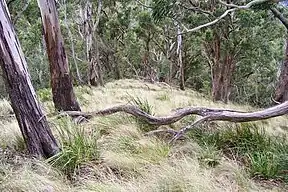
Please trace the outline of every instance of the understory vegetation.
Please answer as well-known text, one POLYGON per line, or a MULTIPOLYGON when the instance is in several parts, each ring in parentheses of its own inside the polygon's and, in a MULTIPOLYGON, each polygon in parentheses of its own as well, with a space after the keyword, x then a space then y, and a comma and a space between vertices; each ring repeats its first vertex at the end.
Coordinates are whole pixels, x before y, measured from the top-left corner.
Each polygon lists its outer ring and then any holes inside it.
POLYGON ((14 192, 71 192, 75 191, 124 192, 225 192, 288 191, 288 88, 288 0, 204 0, 82 0, 78 1, 54 0, 0 0, 0 191, 14 192))
MULTIPOLYGON (((121 113, 103 117, 96 117, 79 125, 74 122, 70 117, 58 117, 55 113, 49 92, 44 90, 39 92, 39 99, 43 101, 43 106, 47 114, 53 133, 61 145, 62 151, 55 156, 47 160, 35 160, 25 154, 25 146, 16 122, 13 116, 6 116, 11 109, 8 101, 4 100, 0 102, 1 127, 0 136, 1 140, 0 161, 0 191, 110 191, 215 191, 288 191, 286 186, 288 166, 287 160, 288 150, 288 143, 286 134, 288 119, 284 116, 254 123, 244 123, 238 124, 219 122, 207 123, 190 131, 187 135, 179 140, 173 145, 169 144, 172 135, 167 132, 160 132, 156 134, 146 134, 155 129, 180 129, 189 122, 195 120, 194 116, 187 117, 178 122, 168 126, 149 126, 142 121, 131 116, 121 113)), ((215 103, 206 99, 200 94, 191 90, 181 91, 162 83, 150 84, 134 80, 119 80, 98 88, 76 87, 76 94, 84 111, 92 111, 105 108, 119 104, 132 103, 139 106, 145 112, 159 116, 166 115, 173 109, 186 106, 200 106, 238 109, 252 111, 252 107, 233 104, 225 105, 221 103, 215 103)))

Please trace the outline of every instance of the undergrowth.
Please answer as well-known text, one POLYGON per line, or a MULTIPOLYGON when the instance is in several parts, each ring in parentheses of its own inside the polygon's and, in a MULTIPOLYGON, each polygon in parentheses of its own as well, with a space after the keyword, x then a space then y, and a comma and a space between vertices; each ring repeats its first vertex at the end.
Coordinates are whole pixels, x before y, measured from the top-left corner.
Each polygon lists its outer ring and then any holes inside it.
POLYGON ((199 159, 213 166, 219 164, 219 151, 229 158, 238 160, 241 164, 245 165, 252 177, 257 177, 265 179, 279 179, 288 181, 288 178, 286 174, 288 170, 288 144, 287 139, 283 136, 273 137, 267 134, 264 129, 259 128, 255 123, 241 123, 243 124, 231 125, 226 128, 227 129, 210 131, 203 129, 195 129, 189 133, 190 137, 198 142, 203 148, 205 153, 205 148, 214 149, 209 151, 199 159))
POLYGON ((61 144, 61 152, 47 160, 52 164, 57 167, 66 174, 70 175, 74 174, 77 169, 82 165, 89 162, 94 162, 98 160, 100 155, 99 156, 99 151, 97 141, 99 137, 99 133, 96 131, 85 132, 85 128, 75 124, 68 118, 63 118, 58 121, 58 126, 57 128, 59 136, 59 140, 61 144))
MULTIPOLYGON (((174 145, 169 145, 166 138, 151 135, 147 136, 143 133, 158 128, 147 124, 144 120, 122 113, 118 113, 110 116, 96 117, 80 125, 76 125, 68 117, 57 119, 51 116, 51 124, 56 124, 56 129, 51 128, 61 146, 62 151, 47 161, 51 164, 43 163, 36 170, 32 159, 15 156, 14 151, 18 153, 24 150, 24 139, 15 135, 21 135, 16 120, 2 122, 0 135, 2 146, 7 146, 4 151, 0 149, 0 191, 102 191, 137 191, 141 192, 156 191, 211 191, 215 192, 246 191, 270 191, 274 188, 274 181, 283 180, 287 181, 287 167, 288 144, 285 137, 270 137, 282 126, 287 124, 286 117, 272 119, 256 124, 247 123, 239 124, 209 123, 189 132, 186 136, 191 139, 180 140, 174 145), (255 182, 251 177, 273 180, 271 181, 255 182), (10 148, 14 149, 11 155, 3 160, 10 148), (267 182, 267 187, 259 186, 267 182), (268 131, 263 131, 262 126, 268 131), (22 162, 19 166, 16 162, 22 162)), ((137 106, 148 114, 157 115, 167 114, 172 109, 189 105, 194 106, 206 105, 213 107, 222 107, 222 105, 210 102, 187 90, 184 95, 176 90, 167 91, 153 84, 153 89, 135 89, 135 82, 132 83, 133 88, 125 85, 126 94, 118 87, 124 83, 121 79, 120 83, 107 85, 103 88, 88 89, 87 87, 76 89, 76 94, 82 94, 81 102, 83 111, 93 111, 120 104, 130 103, 137 106)), ((42 103, 50 113, 54 111, 51 94, 45 89, 39 94, 40 100, 49 102, 42 103)), ((160 127, 160 129, 170 128, 177 130, 182 126, 195 121, 195 116, 188 116, 175 124, 160 127)), ((4 101, 0 107, 4 114, 8 113, 9 101, 4 101)), ((285 191, 283 183, 275 182, 279 184, 274 191, 285 191)), ((237 108, 234 104, 231 108, 237 108)))

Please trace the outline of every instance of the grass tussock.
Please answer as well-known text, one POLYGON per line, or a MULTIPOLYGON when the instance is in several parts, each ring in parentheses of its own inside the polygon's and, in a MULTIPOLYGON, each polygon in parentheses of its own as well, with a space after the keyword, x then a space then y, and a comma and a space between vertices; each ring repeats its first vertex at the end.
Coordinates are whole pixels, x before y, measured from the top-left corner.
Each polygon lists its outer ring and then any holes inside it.
POLYGON ((99 160, 99 151, 97 141, 99 134, 96 130, 94 131, 87 131, 81 126, 77 126, 68 118, 63 118, 58 120, 58 124, 57 128, 58 132, 58 139, 61 145, 61 151, 56 155, 49 159, 48 160, 51 164, 57 167, 65 173, 69 175, 73 175, 81 165, 91 162, 99 160))
POLYGON ((201 145, 205 148, 208 147, 213 149, 208 151, 208 157, 203 159, 210 164, 214 165, 219 163, 219 155, 213 155, 219 151, 231 159, 236 159, 242 164, 246 166, 252 177, 258 177, 266 179, 279 179, 287 181, 287 176, 286 172, 288 168, 287 158, 288 154, 288 142, 286 136, 277 136, 277 137, 268 135, 265 129, 261 129, 257 124, 253 123, 241 123, 243 124, 231 125, 225 129, 214 131, 206 131, 202 129, 193 130, 190 134, 190 137, 197 141, 201 145))
MULTIPOLYGON (((191 192, 198 191, 211 192, 262 191, 288 191, 283 184, 286 180, 287 160, 287 145, 285 133, 288 121, 286 117, 281 117, 250 124, 211 123, 191 131, 186 139, 179 141, 174 145, 169 145, 165 138, 153 136, 145 136, 146 132, 159 128, 179 129, 183 126, 195 120, 194 116, 187 117, 172 125, 159 127, 152 127, 142 120, 126 114, 120 113, 104 117, 96 117, 85 123, 77 125, 68 118, 57 119, 53 117, 55 112, 51 99, 51 95, 46 89, 38 93, 48 117, 54 134, 62 147, 62 151, 47 161, 37 161, 30 158, 14 155, 23 150, 23 140, 15 120, 9 122, 0 120, 0 128, 1 148, 11 149, 12 153, 7 159, 0 149, 0 191, 67 191, 132 192, 191 192), (261 178, 261 185, 265 180, 268 184, 261 186, 256 178, 261 178), (271 184, 276 181, 277 185, 271 184)), ((217 108, 231 108, 241 110, 254 110, 250 107, 230 104, 214 103, 192 90, 180 91, 163 84, 149 84, 134 80, 120 80, 115 82, 108 83, 103 87, 92 88, 86 87, 77 87, 75 91, 83 111, 93 111, 117 105, 130 103, 137 106, 147 113, 153 115, 169 115, 172 109, 188 106, 203 106, 217 108)), ((9 102, 3 101, 3 110, 9 110, 9 102)))

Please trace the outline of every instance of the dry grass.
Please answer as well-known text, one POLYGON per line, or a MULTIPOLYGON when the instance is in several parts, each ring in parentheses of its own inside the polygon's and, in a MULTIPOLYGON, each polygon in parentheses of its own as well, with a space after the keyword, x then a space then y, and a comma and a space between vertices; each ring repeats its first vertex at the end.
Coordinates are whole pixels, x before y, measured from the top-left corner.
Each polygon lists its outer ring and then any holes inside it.
MULTIPOLYGON (((200 191, 206 192, 267 191, 284 191, 285 189, 278 187, 263 187, 251 180, 244 169, 234 161, 220 157, 220 164, 213 168, 204 166, 199 162, 199 158, 203 153, 203 148, 192 141, 184 141, 173 146, 169 146, 166 141, 160 138, 144 136, 134 119, 124 114, 116 114, 108 117, 98 117, 85 124, 85 135, 98 130, 101 134, 98 143, 100 151, 100 158, 98 162, 88 162, 80 166, 74 175, 73 182, 68 182, 64 175, 59 172, 56 168, 39 161, 13 155, 0 159, 0 191, 94 191, 104 192, 116 191, 162 192, 200 191)), ((146 99, 152 107, 156 115, 162 115, 169 114, 173 108, 188 106, 196 106, 219 107, 246 110, 254 110, 250 107, 230 104, 215 103, 205 98, 200 94, 191 90, 183 92, 163 84, 149 84, 134 80, 121 80, 109 83, 102 87, 92 89, 85 87, 75 89, 83 111, 91 111, 105 108, 119 104, 124 104, 128 102, 130 96, 146 99)), ((8 147, 10 151, 22 149, 16 120, 0 122, 0 132, 1 146, 8 147)), ((285 116, 261 122, 267 131, 273 134, 280 134, 285 133, 288 120, 285 116)), ((10 109, 6 101, 0 102, 1 115, 7 113, 10 109)), ((52 103, 48 101, 43 104, 47 114, 53 113, 52 103)), ((174 124, 172 128, 179 129, 183 123, 189 121, 190 116, 182 121, 174 124)), ((55 123, 53 116, 49 121, 55 123)))

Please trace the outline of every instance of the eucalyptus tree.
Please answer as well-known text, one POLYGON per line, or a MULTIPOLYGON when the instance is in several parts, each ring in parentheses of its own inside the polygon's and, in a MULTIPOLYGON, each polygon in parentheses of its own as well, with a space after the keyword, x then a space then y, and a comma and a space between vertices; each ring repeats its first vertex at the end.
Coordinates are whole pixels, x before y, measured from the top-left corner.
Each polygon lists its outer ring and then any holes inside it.
POLYGON ((89 64, 88 75, 88 82, 89 84, 94 86, 99 85, 104 85, 103 77, 102 66, 100 58, 98 31, 98 27, 100 20, 102 12, 102 0, 98 0, 97 4, 88 0, 87 0, 85 4, 84 9, 80 12, 82 12, 82 22, 86 45, 86 49, 87 59, 89 64))
POLYGON ((52 92, 54 105, 57 110, 71 111, 80 111, 80 108, 75 96, 73 89, 73 86, 69 71, 68 60, 65 50, 64 43, 62 36, 57 12, 55 2, 54 0, 38 0, 38 2, 42 18, 43 27, 43 31, 46 44, 46 49, 50 66, 51 82, 52 92))
MULTIPOLYGON (((274 50, 279 51, 280 45, 272 41, 278 42, 283 36, 283 31, 270 16, 267 9, 276 2, 272 1, 257 0, 251 1, 233 1, 236 4, 231 4, 232 1, 184 1, 171 0, 167 1, 161 0, 154 0, 151 5, 154 12, 154 18, 158 20, 168 17, 181 23, 184 47, 186 47, 189 41, 191 47, 199 51, 194 51, 195 57, 201 60, 202 64, 210 68, 210 72, 211 91, 213 99, 227 102, 232 98, 236 98, 240 101, 238 93, 243 94, 240 96, 245 96, 246 92, 239 91, 239 86, 235 87, 236 84, 235 80, 240 80, 243 84, 238 84, 241 88, 246 89, 240 76, 253 77, 250 73, 254 74, 257 73, 258 77, 266 67, 260 69, 260 63, 265 66, 276 64, 279 56, 274 50), (243 69, 250 69, 244 73, 243 69), (197 57, 199 53, 203 58, 197 57), (249 65, 255 67, 254 71, 249 65), (207 62, 202 62, 204 57, 207 62)), ((192 71, 185 67, 186 71, 191 71, 190 75, 185 72, 185 76, 197 76, 192 71)), ((184 58, 184 66, 190 66, 184 58)), ((264 90, 265 86, 260 89, 264 90)), ((251 96, 251 100, 255 99, 251 96)), ((184 78, 189 80, 189 77, 184 78)))
POLYGON ((38 157, 50 157, 56 154, 59 150, 57 143, 48 125, 46 117, 37 101, 35 92, 31 82, 29 73, 27 67, 26 61, 12 23, 7 7, 4 0, 0 0, 0 62, 6 87, 10 98, 12 107, 17 119, 20 128, 28 149, 31 154, 38 157))
MULTIPOLYGON (((279 77, 275 91, 275 101, 279 102, 283 102, 288 100, 288 40, 286 37, 286 47, 284 59, 280 68, 280 73, 279 77)), ((287 33, 288 27, 288 20, 283 13, 282 13, 275 7, 271 7, 270 9, 274 16, 279 19, 286 29, 286 33, 287 33)), ((287 12, 287 8, 282 10, 287 12)), ((287 6, 286 4, 283 5, 287 6)))

